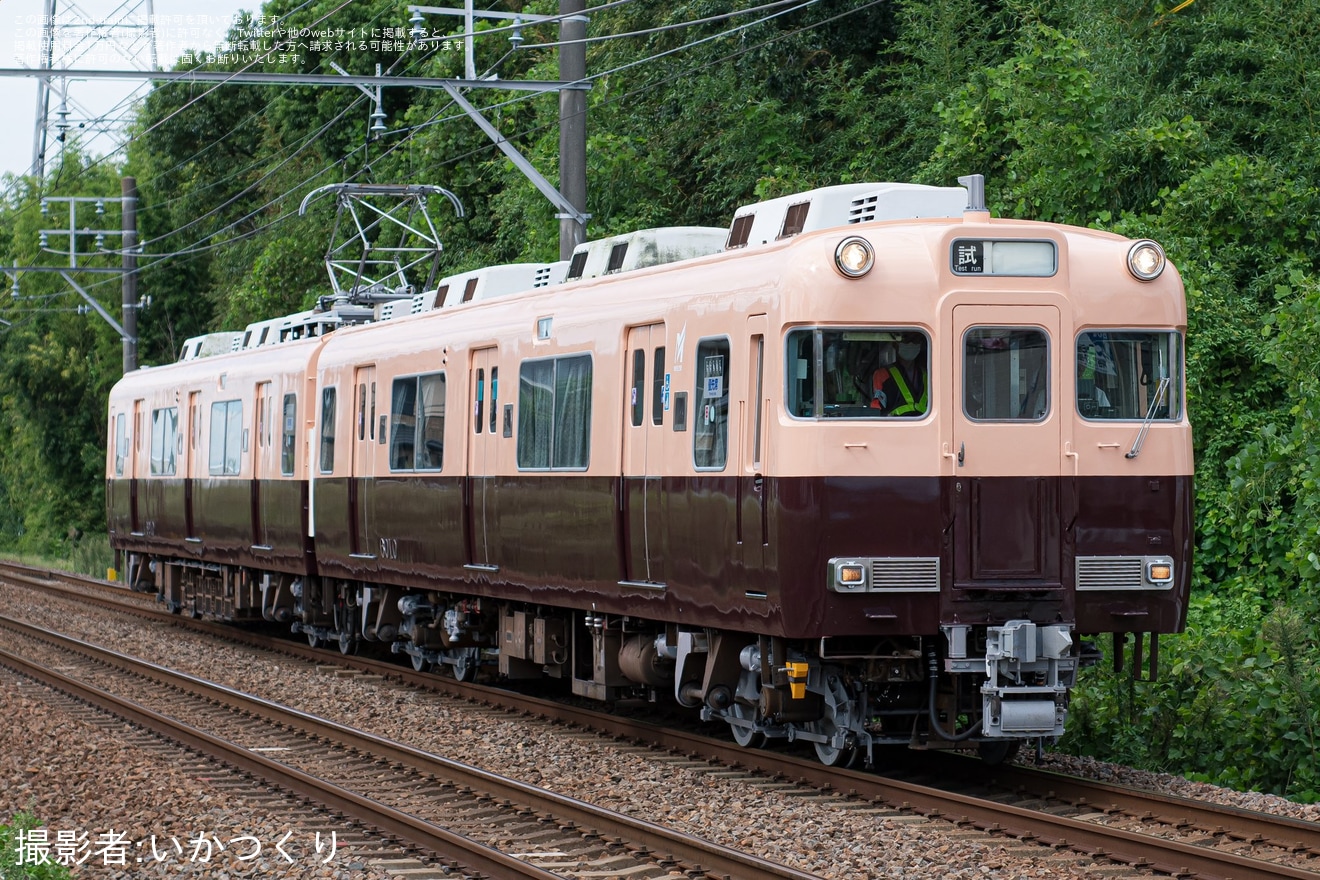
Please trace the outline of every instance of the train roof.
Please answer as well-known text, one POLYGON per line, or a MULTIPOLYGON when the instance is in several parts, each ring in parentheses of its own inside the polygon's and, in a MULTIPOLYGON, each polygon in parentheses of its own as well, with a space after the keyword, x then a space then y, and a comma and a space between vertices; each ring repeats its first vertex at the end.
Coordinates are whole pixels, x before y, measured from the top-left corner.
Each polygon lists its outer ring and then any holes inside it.
MULTIPOLYGON (((441 279, 436 288, 375 305, 325 298, 315 309, 250 324, 242 334, 222 333, 189 339, 180 360, 326 335, 340 327, 384 321, 506 297, 542 291, 563 283, 576 283, 644 269, 781 245, 802 234, 879 222, 983 219, 990 220, 983 207, 968 204, 972 196, 963 186, 941 187, 915 184, 874 182, 831 186, 739 206, 728 228, 691 226, 646 229, 578 244, 571 261, 503 264, 456 273, 441 279)), ((1099 230, 1060 227, 1067 234, 1122 238, 1099 230)), ((1010 220, 993 220, 998 224, 1012 224, 1010 220)))

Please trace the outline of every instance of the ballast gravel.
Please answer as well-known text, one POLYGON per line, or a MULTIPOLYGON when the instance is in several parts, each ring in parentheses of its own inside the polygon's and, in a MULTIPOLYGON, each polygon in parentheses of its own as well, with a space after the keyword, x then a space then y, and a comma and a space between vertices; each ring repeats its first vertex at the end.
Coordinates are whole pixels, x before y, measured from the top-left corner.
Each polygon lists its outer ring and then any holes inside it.
MULTIPOLYGON (((0 585, 0 613, 137 656, 435 753, 612 809, 635 815, 833 880, 941 878, 1015 880, 1114 876, 1115 866, 884 810, 754 788, 733 779, 697 772, 589 734, 575 734, 394 684, 318 673, 305 663, 215 641, 208 638, 0 585)), ((231 803, 203 782, 146 758, 96 726, 45 707, 26 692, 14 693, 11 676, 0 671, 0 822, 17 809, 30 808, 53 829, 135 829, 139 836, 179 836, 172 828, 261 836, 253 830, 277 821, 242 803, 231 803)), ((1242 793, 1067 756, 1047 755, 1047 764, 1062 771, 1183 796, 1320 821, 1320 809, 1256 793, 1242 793)), ((290 865, 270 861, 232 866, 229 877, 329 878, 374 876, 358 865, 316 865, 309 859, 290 865)), ((95 876, 191 876, 177 860, 168 867, 148 861, 144 870, 120 871, 96 866, 95 876)), ((213 867, 191 875, 219 877, 213 867)))

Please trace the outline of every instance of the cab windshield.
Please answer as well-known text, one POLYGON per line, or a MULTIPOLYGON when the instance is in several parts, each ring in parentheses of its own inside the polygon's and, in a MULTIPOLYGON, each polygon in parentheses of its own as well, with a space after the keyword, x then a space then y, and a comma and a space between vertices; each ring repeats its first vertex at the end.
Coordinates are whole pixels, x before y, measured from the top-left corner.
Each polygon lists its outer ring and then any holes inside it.
POLYGON ((930 345, 925 332, 907 328, 864 328, 812 328, 795 330, 788 335, 787 380, 788 388, 787 401, 790 414, 800 418, 922 418, 929 408, 930 345))
POLYGON ((1076 347, 1077 409, 1084 418, 1098 420, 1140 420, 1148 417, 1172 421, 1181 417, 1182 387, 1180 334, 1173 331, 1107 331, 1092 330, 1079 335, 1076 347))

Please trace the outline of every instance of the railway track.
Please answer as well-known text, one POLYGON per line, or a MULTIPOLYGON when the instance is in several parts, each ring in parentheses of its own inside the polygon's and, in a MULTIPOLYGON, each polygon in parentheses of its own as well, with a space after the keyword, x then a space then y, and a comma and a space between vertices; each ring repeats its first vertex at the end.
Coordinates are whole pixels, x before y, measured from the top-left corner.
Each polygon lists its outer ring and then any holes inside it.
POLYGON ((0 663, 286 790, 300 794, 414 846, 488 876, 545 879, 606 871, 643 879, 679 873, 693 877, 811 880, 812 875, 668 830, 656 824, 596 807, 158 666, 0 616, 0 627, 22 639, 35 659, 0 649, 0 663))
MULTIPOLYGON (((831 768, 781 752, 740 749, 730 743, 637 720, 484 688, 359 657, 340 657, 335 661, 370 674, 385 675, 411 685, 451 693, 516 712, 526 712, 686 755, 696 760, 722 762, 732 773, 789 783, 847 796, 859 803, 896 808, 992 833, 1179 877, 1228 878, 1269 877, 1318 878, 1320 828, 1314 823, 1078 779, 1016 766, 986 768, 978 762, 963 761, 953 770, 937 765, 922 775, 899 779, 831 768)), ((262 648, 272 648, 270 639, 230 628, 190 620, 187 624, 262 648)), ((322 663, 331 655, 282 640, 274 649, 322 663)), ((180 624, 179 617, 151 611, 148 615, 180 624)))

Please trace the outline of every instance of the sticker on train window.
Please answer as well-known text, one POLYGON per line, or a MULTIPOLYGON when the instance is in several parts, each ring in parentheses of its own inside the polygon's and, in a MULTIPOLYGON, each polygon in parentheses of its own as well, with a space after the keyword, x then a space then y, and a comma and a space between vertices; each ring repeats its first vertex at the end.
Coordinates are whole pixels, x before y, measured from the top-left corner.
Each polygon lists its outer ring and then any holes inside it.
POLYGON ((1058 267, 1057 247, 1053 241, 989 240, 956 239, 951 246, 951 269, 955 275, 985 275, 1031 277, 1047 277, 1056 274, 1058 267))

